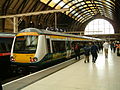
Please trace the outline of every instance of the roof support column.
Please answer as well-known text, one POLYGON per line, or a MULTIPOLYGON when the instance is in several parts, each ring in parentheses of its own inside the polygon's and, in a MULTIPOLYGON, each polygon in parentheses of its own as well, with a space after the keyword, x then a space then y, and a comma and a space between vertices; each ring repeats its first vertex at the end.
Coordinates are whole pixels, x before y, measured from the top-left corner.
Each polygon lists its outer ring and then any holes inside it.
MULTIPOLYGON (((1 17, 0 22, 0 32, 3 31, 3 19, 1 17)), ((0 4, 0 15, 2 15, 2 8, 0 4)))
POLYGON ((13 24, 14 28, 14 31, 12 32, 17 33, 18 31, 18 17, 14 17, 13 20, 14 24, 13 22, 14 26, 13 24))
POLYGON ((57 13, 55 13, 55 31, 57 28, 57 13))

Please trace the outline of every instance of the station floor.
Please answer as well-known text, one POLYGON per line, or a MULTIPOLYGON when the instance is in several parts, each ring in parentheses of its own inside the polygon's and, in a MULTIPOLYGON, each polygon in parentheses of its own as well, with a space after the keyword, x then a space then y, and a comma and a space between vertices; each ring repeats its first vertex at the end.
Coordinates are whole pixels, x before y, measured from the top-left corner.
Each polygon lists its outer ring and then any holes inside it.
POLYGON ((28 86, 23 88, 22 90, 120 90, 120 57, 116 55, 116 53, 111 52, 110 48, 108 54, 108 58, 105 58, 104 53, 105 52, 100 51, 96 62, 97 63, 93 64, 90 56, 90 63, 84 63, 84 59, 81 60, 59 71, 43 79, 32 84, 28 86))

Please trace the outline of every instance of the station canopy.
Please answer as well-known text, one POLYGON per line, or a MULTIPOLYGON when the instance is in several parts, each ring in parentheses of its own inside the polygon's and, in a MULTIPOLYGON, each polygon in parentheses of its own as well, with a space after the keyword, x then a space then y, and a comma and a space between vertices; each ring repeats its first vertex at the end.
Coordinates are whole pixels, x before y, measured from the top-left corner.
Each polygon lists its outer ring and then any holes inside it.
POLYGON ((88 20, 94 17, 94 16, 99 14, 99 15, 107 17, 112 20, 113 20, 113 14, 117 13, 115 11, 115 0, 42 0, 40 1, 56 9, 67 8, 71 9, 70 10, 65 12, 65 14, 74 19, 75 20, 79 21, 79 22, 83 23, 88 20))
MULTIPOLYGON (((90 21, 95 19, 96 18, 102 18, 106 19, 112 23, 115 23, 116 27, 120 22, 120 1, 118 0, 2 0, 0 4, 0 11, 1 11, 0 15, 9 15, 33 12, 49 10, 60 9, 68 8, 69 10, 64 12, 60 12, 57 16, 57 27, 64 29, 67 29, 67 31, 77 31, 84 30, 85 27, 90 21)), ((23 21, 25 21, 24 23, 27 23, 28 27, 27 25, 28 28, 29 24, 34 23, 34 27, 38 27, 40 24, 40 26, 45 28, 47 27, 51 27, 55 25, 55 16, 54 14, 44 15, 40 14, 42 15, 19 18, 19 22, 21 19, 21 23, 20 21, 19 24, 23 23, 23 21)), ((120 31, 115 31, 118 32, 120 31)))

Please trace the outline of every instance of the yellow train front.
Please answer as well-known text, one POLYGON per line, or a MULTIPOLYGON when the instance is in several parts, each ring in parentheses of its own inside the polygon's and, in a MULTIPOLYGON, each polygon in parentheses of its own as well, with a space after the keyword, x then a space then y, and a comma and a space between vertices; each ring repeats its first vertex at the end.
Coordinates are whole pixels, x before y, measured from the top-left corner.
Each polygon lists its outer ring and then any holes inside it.
POLYGON ((26 28, 18 33, 15 37, 13 41, 13 43, 11 51, 11 61, 13 65, 21 66, 32 67, 38 67, 43 65, 44 64, 49 63, 54 61, 65 60, 62 58, 70 58, 74 56, 74 51, 72 47, 74 43, 79 42, 81 44, 83 44, 83 42, 87 43, 91 40, 85 37, 73 35, 60 33, 56 32, 47 31, 45 30, 41 30, 34 28, 26 28))
POLYGON ((26 28, 28 29, 25 29, 18 33, 14 39, 11 51, 11 62, 16 65, 23 66, 31 66, 29 65, 33 66, 32 65, 34 66, 40 63, 37 62, 40 62, 44 57, 47 53, 46 42, 44 33, 43 35, 41 34, 40 34, 39 30, 31 28, 26 28))

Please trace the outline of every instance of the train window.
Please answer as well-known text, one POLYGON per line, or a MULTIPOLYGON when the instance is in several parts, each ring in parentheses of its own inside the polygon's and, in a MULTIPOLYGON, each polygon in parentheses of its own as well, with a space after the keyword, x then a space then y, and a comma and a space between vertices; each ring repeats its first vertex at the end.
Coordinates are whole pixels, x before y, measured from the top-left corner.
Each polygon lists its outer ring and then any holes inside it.
POLYGON ((48 53, 52 52, 50 50, 50 39, 47 39, 47 45, 48 53))
POLYGON ((66 50, 65 45, 65 41, 52 41, 53 48, 53 52, 58 52, 65 51, 66 50))
POLYGON ((6 49, 9 53, 11 51, 12 43, 6 43, 6 49))
POLYGON ((23 52, 28 53, 34 53, 35 52, 37 48, 38 36, 20 36, 16 38, 14 49, 14 52, 18 52, 17 53, 19 52, 22 53, 20 52, 25 53, 23 52))
POLYGON ((5 53, 3 52, 7 52, 6 49, 5 43, 0 43, 0 52, 5 53))
POLYGON ((0 52, 4 52, 2 53, 6 52, 4 53, 9 52, 10 52, 12 44, 13 38, 7 38, 4 37, 0 38, 0 52))

